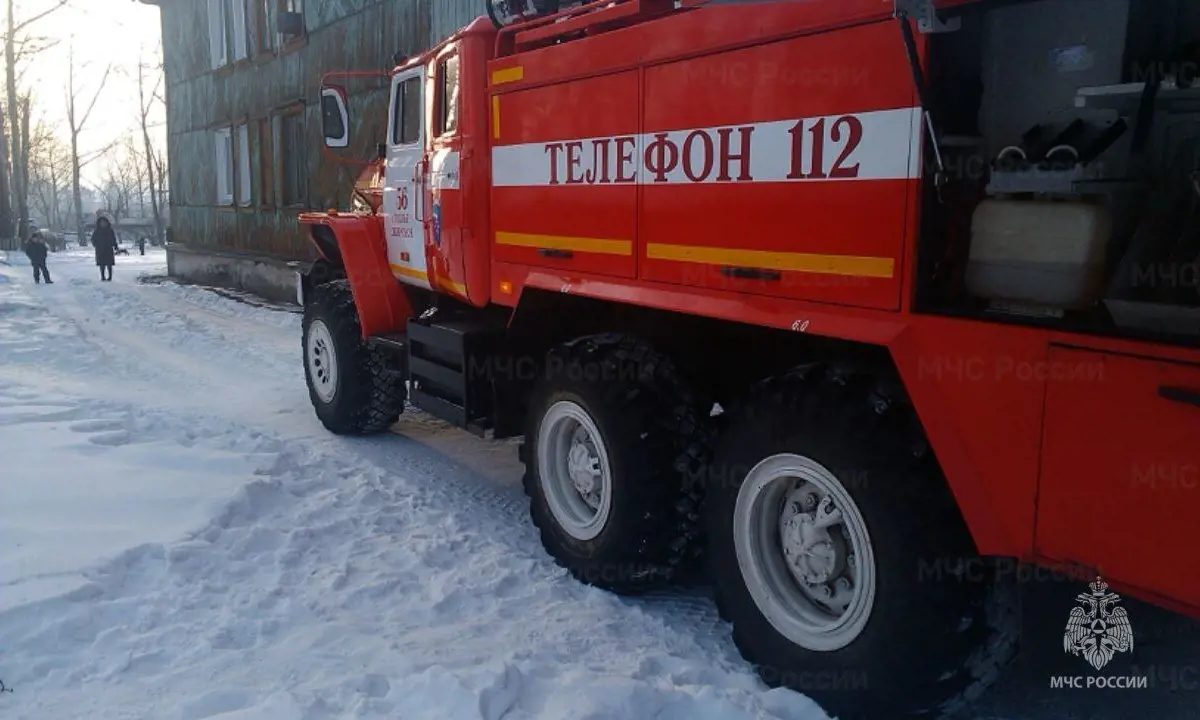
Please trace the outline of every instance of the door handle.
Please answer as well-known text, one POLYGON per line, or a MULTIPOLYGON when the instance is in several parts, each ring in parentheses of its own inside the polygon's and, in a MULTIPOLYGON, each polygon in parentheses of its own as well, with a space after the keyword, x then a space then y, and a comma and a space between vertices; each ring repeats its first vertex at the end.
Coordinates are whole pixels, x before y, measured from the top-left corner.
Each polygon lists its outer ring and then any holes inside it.
POLYGON ((544 257, 548 257, 565 259, 569 259, 573 257, 573 252, 566 250, 543 248, 538 248, 537 250, 538 254, 544 257))
POLYGON ((1192 390, 1187 388, 1168 386, 1159 386, 1158 393, 1160 397, 1170 401, 1200 407, 1200 391, 1192 390))
POLYGON ((778 281, 782 279, 781 273, 777 271, 754 268, 725 266, 720 269, 722 274, 728 277, 743 279, 758 279, 763 280, 778 281))
POLYGON ((423 163, 418 163, 414 165, 413 180, 415 198, 412 199, 413 203, 413 216, 415 221, 423 223, 427 220, 421 213, 425 196, 425 176, 423 163))

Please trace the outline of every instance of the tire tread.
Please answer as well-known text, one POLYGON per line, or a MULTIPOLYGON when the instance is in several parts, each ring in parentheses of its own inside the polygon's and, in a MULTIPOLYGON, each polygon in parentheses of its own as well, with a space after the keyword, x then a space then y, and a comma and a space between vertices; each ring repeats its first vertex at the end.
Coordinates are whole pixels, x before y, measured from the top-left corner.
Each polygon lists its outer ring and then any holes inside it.
POLYGON ((531 412, 526 437, 524 490, 531 499, 531 518, 552 557, 581 581, 622 594, 635 594, 680 580, 696 569, 703 550, 700 509, 702 484, 697 480, 708 452, 710 430, 693 395, 670 360, 645 342, 620 334, 605 334, 580 338, 553 349, 547 357, 546 372, 538 395, 574 383, 552 375, 554 366, 571 376, 585 376, 588 367, 598 368, 600 378, 617 376, 617 381, 591 383, 598 396, 600 410, 620 410, 621 424, 645 429, 635 447, 609 447, 609 453, 626 452, 651 459, 645 463, 631 463, 638 475, 629 486, 630 507, 614 510, 634 514, 633 533, 608 552, 594 557, 582 557, 563 548, 558 536, 557 525, 543 502, 531 451, 539 413, 531 412), (656 462, 668 453, 674 456, 665 463, 656 462), (605 574, 605 568, 618 568, 618 572, 605 574))
MULTIPOLYGON (((348 435, 371 435, 383 432, 396 422, 404 409, 406 389, 402 379, 391 369, 385 352, 367 345, 363 340, 357 309, 349 282, 343 279, 322 284, 313 289, 310 300, 305 307, 304 326, 306 330, 311 321, 320 318, 325 321, 337 347, 339 371, 343 373, 339 381, 339 390, 347 396, 333 408, 324 408, 310 386, 310 397, 321 421, 332 433, 348 435)), ((307 331, 301 342, 306 342, 307 331)))
MULTIPOLYGON (((909 519, 904 527, 916 537, 916 546, 956 558, 973 557, 974 549, 955 502, 928 447, 911 406, 896 403, 880 413, 882 398, 874 397, 871 376, 841 374, 816 365, 759 382, 733 410, 734 421, 760 425, 767 421, 775 440, 794 432, 795 426, 829 428, 823 437, 856 438, 856 451, 872 457, 872 467, 891 467, 907 487, 887 489, 898 513, 920 513, 920 519, 909 519)), ((906 710, 909 715, 938 717, 958 711, 991 684, 1016 653, 1019 636, 1019 615, 1016 589, 1004 583, 971 584, 963 576, 957 581, 923 584, 921 599, 930 612, 950 617, 963 614, 962 627, 946 628, 942 636, 919 638, 925 678, 930 681, 912 688, 912 696, 940 700, 906 710)), ((757 667, 767 685, 783 686, 790 669, 771 667, 779 661, 770 644, 744 626, 744 600, 730 584, 716 582, 713 591, 720 616, 733 625, 733 640, 744 658, 757 667)), ((716 508, 710 508, 709 533, 717 532, 716 508)), ((853 711, 832 707, 844 717, 854 717, 853 711)), ((897 628, 897 641, 903 642, 903 628, 897 628)), ((720 577, 719 567, 711 571, 720 577)), ((868 718, 887 716, 866 714, 868 718)))

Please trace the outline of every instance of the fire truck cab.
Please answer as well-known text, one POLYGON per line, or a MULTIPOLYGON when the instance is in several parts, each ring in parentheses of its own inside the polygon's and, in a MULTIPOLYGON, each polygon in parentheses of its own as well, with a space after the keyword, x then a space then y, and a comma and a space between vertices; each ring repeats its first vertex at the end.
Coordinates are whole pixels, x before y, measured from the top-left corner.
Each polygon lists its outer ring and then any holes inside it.
POLYGON ((302 214, 315 257, 299 278, 306 375, 316 415, 334 433, 382 433, 410 406, 489 438, 520 437, 532 518, 550 555, 582 581, 622 593, 707 577, 739 649, 767 683, 803 691, 839 718, 950 714, 977 695, 1015 654, 1019 633, 1017 562, 1055 569, 1196 617, 1200 609, 1200 199, 1200 10, 1184 0, 816 0, 709 5, 702 0, 617 0, 585 4, 529 3, 519 10, 493 0, 485 17, 385 74, 386 114, 357 118, 345 83, 369 73, 330 73, 320 91, 326 147, 349 158, 371 154, 348 209, 302 214))

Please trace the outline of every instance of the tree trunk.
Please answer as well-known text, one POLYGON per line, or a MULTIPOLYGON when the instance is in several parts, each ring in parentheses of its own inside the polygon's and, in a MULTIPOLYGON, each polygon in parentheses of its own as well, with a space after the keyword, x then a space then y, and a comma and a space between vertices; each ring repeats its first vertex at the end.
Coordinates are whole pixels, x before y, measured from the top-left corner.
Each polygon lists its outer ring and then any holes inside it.
POLYGON ((29 220, 27 186, 26 182, 28 154, 26 146, 28 142, 27 123, 21 119, 21 102, 17 97, 16 77, 14 0, 7 0, 6 5, 8 30, 5 39, 6 86, 8 117, 12 140, 10 151, 12 162, 12 173, 11 182, 18 220, 17 234, 23 242, 29 238, 28 226, 29 220))
POLYGON ((0 243, 4 244, 5 249, 16 249, 8 246, 14 238, 9 176, 9 151, 8 134, 6 130, 3 115, 0 113, 0 243))
MULTIPOLYGON (((80 238, 84 237, 84 225, 83 221, 80 170, 80 166, 78 150, 78 133, 74 131, 71 134, 72 164, 72 218, 80 238)), ((71 115, 73 115, 73 101, 71 115)))
MULTIPOLYGON (((18 211, 23 218, 29 218, 30 168, 31 157, 30 108, 30 100, 27 95, 20 101, 21 133, 21 151, 18 168, 14 170, 14 176, 19 177, 20 181, 17 187, 18 193, 17 199, 18 211)), ((27 221, 22 234, 22 239, 27 239, 26 235, 31 231, 27 221)))
POLYGON ((47 219, 50 227, 57 230, 63 229, 61 213, 56 159, 52 148, 49 165, 51 202, 50 209, 51 217, 47 219))
POLYGON ((84 239, 84 224, 82 216, 82 202, 80 180, 80 162, 78 144, 78 138, 80 131, 77 121, 76 95, 74 85, 73 46, 69 52, 68 85, 68 119, 71 137, 72 207, 71 222, 75 226, 79 239, 84 239))
POLYGON ((148 120, 149 108, 145 95, 145 87, 144 68, 139 61, 139 96, 141 111, 141 124, 148 181, 150 188, 150 193, 155 235, 156 241, 161 244, 163 237, 163 225, 155 173, 156 173, 154 152, 148 130, 148 120))

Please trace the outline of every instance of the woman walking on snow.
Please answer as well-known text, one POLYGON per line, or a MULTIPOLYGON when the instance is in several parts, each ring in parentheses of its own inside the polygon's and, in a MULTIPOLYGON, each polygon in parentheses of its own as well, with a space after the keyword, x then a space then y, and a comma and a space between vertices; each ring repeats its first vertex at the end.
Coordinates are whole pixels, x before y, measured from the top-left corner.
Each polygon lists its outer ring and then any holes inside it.
POLYGON ((108 219, 102 216, 97 221, 97 226, 91 237, 91 242, 95 250, 96 265, 100 268, 102 281, 111 281, 117 243, 116 235, 108 219))

